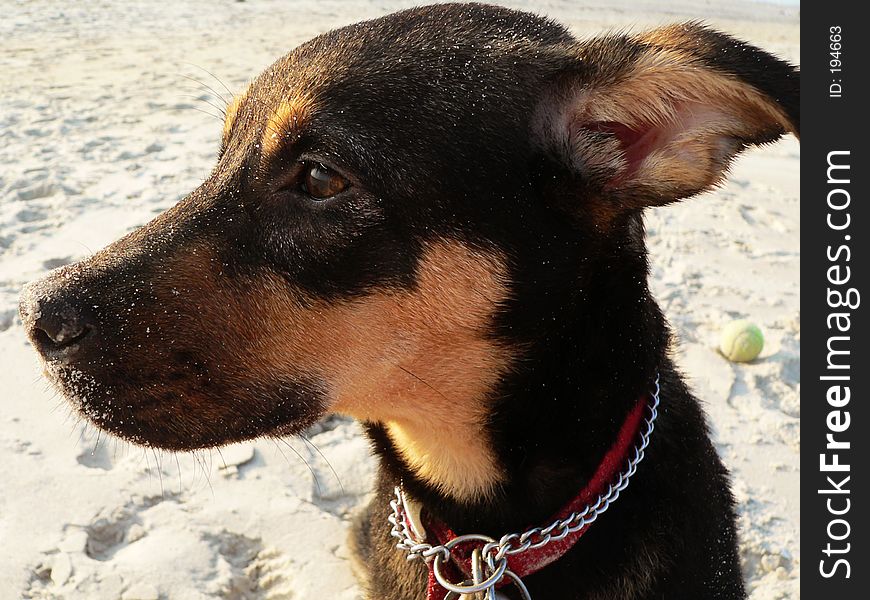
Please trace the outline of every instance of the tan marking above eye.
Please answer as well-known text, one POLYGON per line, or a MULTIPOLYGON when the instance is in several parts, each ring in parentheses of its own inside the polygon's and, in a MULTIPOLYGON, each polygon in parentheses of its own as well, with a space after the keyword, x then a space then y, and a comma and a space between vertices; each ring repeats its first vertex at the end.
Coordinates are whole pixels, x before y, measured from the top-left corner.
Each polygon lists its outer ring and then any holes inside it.
POLYGON ((247 88, 243 93, 236 95, 226 107, 225 112, 225 116, 222 133, 222 145, 226 146, 234 123, 238 115, 238 112, 241 105, 247 94, 247 88))
POLYGON ((302 128, 312 110, 312 100, 304 95, 299 95, 283 101, 278 107, 268 118, 262 133, 261 147, 264 160, 268 161, 280 150, 288 137, 302 128))

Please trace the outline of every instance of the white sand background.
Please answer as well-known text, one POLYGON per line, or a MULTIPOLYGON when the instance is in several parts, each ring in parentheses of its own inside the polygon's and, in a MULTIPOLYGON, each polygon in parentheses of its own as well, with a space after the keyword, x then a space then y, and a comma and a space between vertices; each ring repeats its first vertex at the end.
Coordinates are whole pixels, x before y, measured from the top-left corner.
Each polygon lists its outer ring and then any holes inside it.
MULTIPOLYGON (((294 45, 335 26, 383 14, 410 3, 385 1, 206 1, 170 3, 111 0, 84 3, 0 1, 0 598, 153 599, 359 598, 344 546, 348 513, 365 500, 374 466, 355 424, 335 417, 308 433, 323 455, 301 440, 261 441, 194 456, 147 452, 103 437, 68 416, 67 406, 48 389, 15 312, 20 286, 54 267, 83 257, 175 203, 207 176, 216 154, 220 122, 205 114, 228 93, 209 71, 234 91, 294 45)), ((752 600, 798 598, 799 556, 799 146, 792 138, 747 154, 737 163, 727 185, 713 193, 648 215, 655 292, 679 335, 675 354, 709 411, 718 448, 731 469, 739 505, 743 564, 752 600), (737 316, 753 319, 766 331, 767 347, 758 362, 744 365, 729 364, 715 350, 720 325, 737 316)), ((742 2, 526 0, 510 4, 555 16, 583 36, 610 28, 641 27, 698 17, 796 62, 799 55, 798 8, 742 2)))

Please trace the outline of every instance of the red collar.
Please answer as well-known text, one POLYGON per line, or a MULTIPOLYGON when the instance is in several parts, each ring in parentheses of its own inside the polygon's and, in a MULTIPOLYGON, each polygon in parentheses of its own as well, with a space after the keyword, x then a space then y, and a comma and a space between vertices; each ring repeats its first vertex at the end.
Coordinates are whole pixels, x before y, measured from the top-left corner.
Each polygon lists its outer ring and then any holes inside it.
MULTIPOLYGON (((586 486, 548 521, 547 525, 588 509, 612 488, 617 480, 628 482, 622 472, 629 463, 643 423, 645 410, 651 405, 655 416, 655 407, 644 395, 626 418, 613 444, 604 457, 586 486)), ((530 548, 523 552, 507 556, 509 570, 521 579, 540 570, 564 556, 585 533, 591 524, 590 522, 583 527, 559 540, 554 540, 538 548, 530 548)), ((451 561, 446 563, 444 572, 449 573, 449 579, 457 582, 468 579, 471 572, 471 554, 474 549, 483 546, 482 541, 457 544, 451 551, 451 561)), ((431 518, 425 524, 425 531, 421 532, 430 544, 444 545, 458 536, 445 525, 431 518)), ((445 600, 447 592, 437 581, 434 575, 432 561, 429 566, 428 600, 445 600)), ((404 512, 405 523, 410 532, 420 530, 420 524, 408 516, 410 506, 404 512)), ((499 586, 510 584, 509 578, 504 578, 499 586)))

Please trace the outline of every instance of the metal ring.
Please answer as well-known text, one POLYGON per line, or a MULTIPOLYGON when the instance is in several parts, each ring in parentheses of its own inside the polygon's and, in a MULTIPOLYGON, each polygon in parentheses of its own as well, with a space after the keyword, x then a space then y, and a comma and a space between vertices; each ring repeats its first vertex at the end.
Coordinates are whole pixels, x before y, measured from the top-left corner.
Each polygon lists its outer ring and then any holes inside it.
POLYGON ((444 544, 444 547, 451 551, 456 546, 463 543, 474 541, 489 543, 495 542, 495 540, 488 536, 480 534, 466 534, 455 537, 444 544))
POLYGON ((515 586, 520 590, 521 594, 522 600, 532 600, 530 593, 526 586, 522 581, 519 576, 510 570, 506 570, 504 575, 512 580, 515 586))
POLYGON ((480 583, 471 585, 455 584, 447 580, 441 572, 441 555, 436 555, 433 565, 433 572, 438 583, 446 590, 460 594, 471 594, 483 591, 497 584, 503 577, 508 565, 506 559, 501 560, 491 576, 480 583))
MULTIPOLYGON (((447 591, 449 592, 445 595, 445 600, 462 600, 463 594, 451 591, 447 591)), ((465 585, 467 583, 472 583, 472 579, 467 579, 462 582, 462 585, 465 585)))

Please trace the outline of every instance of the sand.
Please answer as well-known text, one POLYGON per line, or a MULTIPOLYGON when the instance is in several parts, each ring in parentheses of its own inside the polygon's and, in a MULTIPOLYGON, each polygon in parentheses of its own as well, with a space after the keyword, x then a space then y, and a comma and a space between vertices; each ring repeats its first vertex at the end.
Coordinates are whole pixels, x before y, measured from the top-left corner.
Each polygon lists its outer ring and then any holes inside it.
MULTIPOLYGON (((97 599, 294 598, 359 598, 349 567, 345 542, 348 514, 365 501, 375 465, 356 424, 335 417, 309 431, 309 440, 261 441, 194 455, 155 453, 109 439, 70 417, 67 405, 48 388, 16 314, 20 286, 57 266, 80 259, 172 205, 204 179, 214 162, 220 126, 214 107, 253 76, 296 44, 331 27, 382 14, 409 3, 357 1, 142 2, 61 3, 42 1, 3 4, 0 27, 0 469, 0 597, 97 599)), ((752 600, 798 598, 799 544, 799 146, 792 137, 739 159, 727 184, 714 193, 648 214, 654 290, 679 338, 673 352, 710 414, 717 447, 731 469, 739 503, 742 559, 752 600), (757 362, 737 365, 727 362, 716 351, 719 327, 732 318, 750 318, 764 329, 768 345, 757 362)), ((583 35, 698 17, 796 62, 799 56, 799 11, 794 7, 743 2, 629 1, 597 3, 551 0, 511 4, 549 14, 583 35)))

